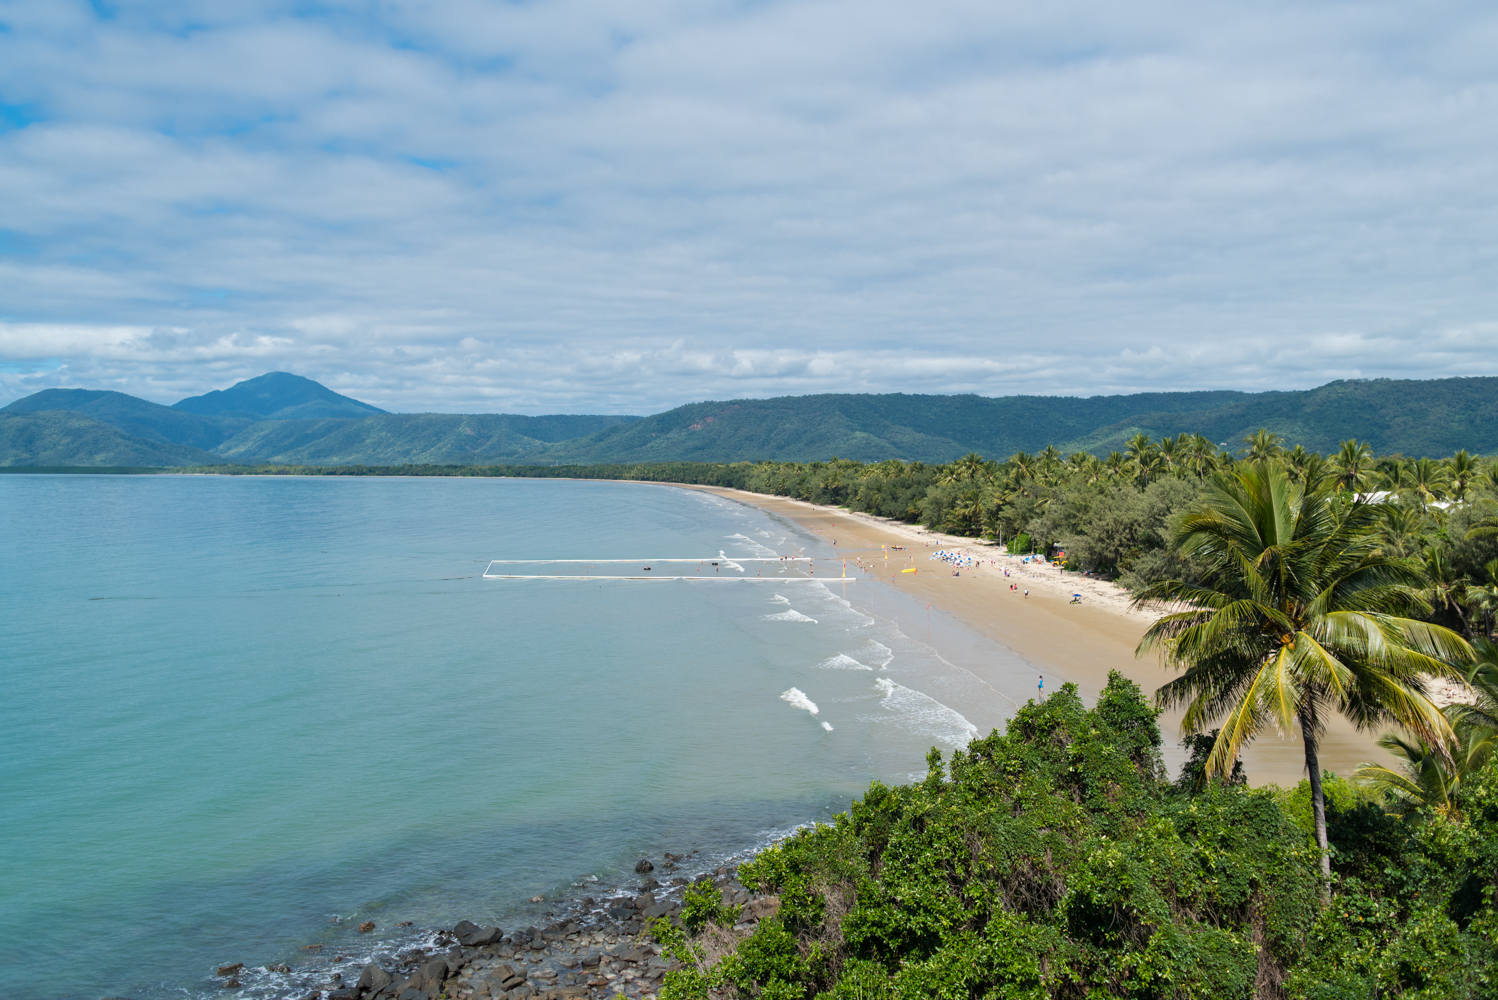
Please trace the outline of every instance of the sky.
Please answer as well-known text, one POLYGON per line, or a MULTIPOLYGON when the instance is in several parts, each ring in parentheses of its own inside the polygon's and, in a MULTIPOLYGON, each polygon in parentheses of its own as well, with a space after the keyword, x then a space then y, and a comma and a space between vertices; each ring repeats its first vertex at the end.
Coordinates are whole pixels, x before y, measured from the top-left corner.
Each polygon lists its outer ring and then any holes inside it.
POLYGON ((829 392, 1101 394, 1172 389, 1304 389, 1340 378, 1498 375, 1498 5, 1470 2, 1155 2, 567 0, 340 3, 0 0, 0 404, 50 386, 115 389, 166 403, 272 370, 292 371, 392 411, 653 413, 689 401, 829 392))

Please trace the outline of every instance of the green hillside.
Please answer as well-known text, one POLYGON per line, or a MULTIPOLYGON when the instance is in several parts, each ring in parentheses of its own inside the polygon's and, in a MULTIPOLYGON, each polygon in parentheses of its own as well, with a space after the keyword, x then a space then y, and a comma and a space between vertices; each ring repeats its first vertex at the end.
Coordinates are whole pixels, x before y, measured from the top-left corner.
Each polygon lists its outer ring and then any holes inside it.
POLYGON ((1134 414, 1187 410, 1218 406, 1244 398, 1242 392, 1214 391, 1083 398, 1022 396, 991 398, 973 395, 833 394, 690 404, 563 445, 546 453, 549 460, 571 463, 660 461, 815 460, 836 456, 872 461, 889 458, 943 462, 973 451, 1000 456, 1078 437, 1134 414))
POLYGON ((1153 438, 1196 432, 1236 447, 1244 436, 1263 427, 1311 451, 1334 452, 1341 441, 1354 437, 1367 443, 1378 453, 1398 452, 1414 457, 1442 457, 1463 449, 1478 453, 1498 453, 1498 377, 1473 377, 1425 381, 1385 379, 1335 382, 1311 390, 1250 395, 1223 406, 1202 411, 1145 413, 1081 437, 1062 450, 1086 450, 1101 454, 1123 448, 1123 443, 1140 431, 1153 438))
POLYGON ((184 445, 205 450, 215 448, 251 424, 252 420, 229 417, 210 417, 181 411, 119 392, 75 389, 47 389, 17 401, 1 409, 0 413, 32 413, 46 411, 68 411, 82 414, 109 425, 131 436, 155 443, 184 445))
POLYGON ((30 413, 0 413, 0 466, 23 467, 93 466, 174 467, 214 463, 222 460, 202 450, 180 445, 147 441, 127 434, 103 422, 75 412, 43 411, 30 413))
POLYGON ((602 416, 527 417, 514 415, 384 414, 359 420, 270 421, 254 424, 215 450, 223 459, 235 462, 267 462, 301 464, 473 463, 521 459, 544 460, 551 442, 567 439, 563 435, 580 436, 631 418, 602 416))

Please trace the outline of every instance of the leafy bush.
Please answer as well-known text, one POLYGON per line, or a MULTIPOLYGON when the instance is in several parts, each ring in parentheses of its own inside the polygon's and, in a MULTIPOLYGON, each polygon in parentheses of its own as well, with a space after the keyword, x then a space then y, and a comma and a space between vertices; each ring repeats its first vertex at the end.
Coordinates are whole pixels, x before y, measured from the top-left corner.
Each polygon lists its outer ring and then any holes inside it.
MULTIPOLYGON (((746 885, 781 896, 781 908, 723 958, 669 975, 662 1000, 705 1000, 709 996, 774 1000, 902 1000, 915 997, 1242 998, 1493 997, 1498 863, 1498 775, 1491 767, 1469 792, 1464 820, 1405 824, 1384 814, 1357 788, 1334 778, 1328 781, 1329 821, 1336 860, 1332 900, 1323 909, 1316 848, 1306 832, 1302 791, 1251 790, 1242 780, 1195 782, 1188 772, 1173 783, 1161 764, 1157 715, 1135 685, 1114 673, 1095 707, 1087 709, 1072 686, 1021 708, 1007 726, 944 759, 933 749, 926 780, 895 788, 876 782, 848 813, 790 837, 739 870, 746 885)), ((703 898, 694 913, 708 914, 713 901, 703 898)))

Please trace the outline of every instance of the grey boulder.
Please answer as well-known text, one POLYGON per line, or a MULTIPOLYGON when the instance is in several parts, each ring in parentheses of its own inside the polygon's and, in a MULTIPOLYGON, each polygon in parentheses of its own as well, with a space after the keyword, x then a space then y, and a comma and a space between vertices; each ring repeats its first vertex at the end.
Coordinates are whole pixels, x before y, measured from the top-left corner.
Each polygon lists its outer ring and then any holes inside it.
POLYGON ((454 933, 460 945, 467 947, 480 947, 495 943, 503 937, 503 931, 497 926, 482 927, 470 921, 464 920, 458 923, 454 929, 454 933))
POLYGON ((389 973, 376 964, 370 963, 363 968, 356 987, 361 990, 366 990, 372 993, 381 991, 391 983, 392 979, 389 973))

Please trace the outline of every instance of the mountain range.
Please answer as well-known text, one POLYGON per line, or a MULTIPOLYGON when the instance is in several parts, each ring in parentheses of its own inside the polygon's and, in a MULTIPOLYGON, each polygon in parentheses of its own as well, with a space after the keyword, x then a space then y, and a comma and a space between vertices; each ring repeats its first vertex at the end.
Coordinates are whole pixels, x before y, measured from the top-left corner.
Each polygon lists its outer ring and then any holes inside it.
POLYGON ((1263 427, 1313 451, 1332 452, 1343 439, 1359 438, 1379 452, 1423 456, 1498 452, 1498 378, 1338 381, 1310 390, 1247 393, 1225 390, 1082 397, 873 394, 833 394, 693 403, 651 416, 389 413, 294 374, 275 372, 166 406, 115 391, 46 389, 0 408, 0 467, 108 466, 165 467, 223 464, 572 464, 664 461, 823 460, 831 457, 947 461, 972 451, 997 458, 1054 444, 1062 450, 1107 454, 1141 431, 1154 438, 1188 431, 1235 449, 1245 435, 1263 427))

